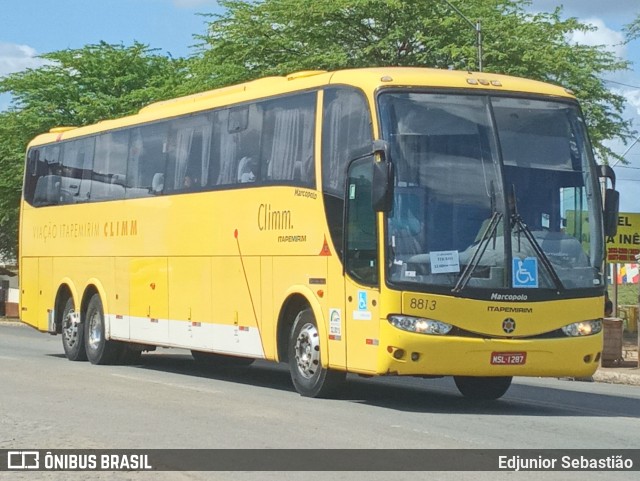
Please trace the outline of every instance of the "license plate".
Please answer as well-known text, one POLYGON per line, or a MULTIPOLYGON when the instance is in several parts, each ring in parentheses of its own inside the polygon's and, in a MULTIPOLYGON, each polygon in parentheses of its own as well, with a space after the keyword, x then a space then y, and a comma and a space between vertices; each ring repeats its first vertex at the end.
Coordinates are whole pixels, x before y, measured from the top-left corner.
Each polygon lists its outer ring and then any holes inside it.
POLYGON ((491 365, 522 365, 526 363, 526 352, 493 352, 491 355, 491 365))

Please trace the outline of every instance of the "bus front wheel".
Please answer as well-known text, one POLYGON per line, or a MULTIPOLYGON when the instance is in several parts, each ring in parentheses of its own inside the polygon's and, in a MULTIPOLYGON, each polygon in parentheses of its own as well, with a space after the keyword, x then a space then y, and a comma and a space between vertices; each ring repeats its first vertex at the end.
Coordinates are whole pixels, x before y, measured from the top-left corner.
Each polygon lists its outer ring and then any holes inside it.
POLYGON ((87 357, 92 364, 113 364, 119 357, 121 347, 117 342, 106 340, 106 333, 103 307, 99 294, 94 294, 89 301, 86 313, 84 325, 85 329, 84 335, 85 339, 87 357))
POLYGON ((83 326, 79 321, 79 317, 76 315, 73 298, 69 297, 65 304, 62 315, 62 327, 61 325, 63 347, 67 358, 72 361, 86 361, 87 359, 84 338, 84 331, 83 326))
POLYGON ((459 391, 467 398, 478 400, 494 400, 499 398, 504 395, 511 385, 512 377, 478 377, 454 376, 455 383, 459 391))
POLYGON ((344 382, 346 373, 323 368, 321 362, 320 339, 315 318, 310 308, 299 312, 294 322, 289 340, 288 353, 289 368, 293 384, 298 393, 307 397, 328 397, 336 393, 344 382))

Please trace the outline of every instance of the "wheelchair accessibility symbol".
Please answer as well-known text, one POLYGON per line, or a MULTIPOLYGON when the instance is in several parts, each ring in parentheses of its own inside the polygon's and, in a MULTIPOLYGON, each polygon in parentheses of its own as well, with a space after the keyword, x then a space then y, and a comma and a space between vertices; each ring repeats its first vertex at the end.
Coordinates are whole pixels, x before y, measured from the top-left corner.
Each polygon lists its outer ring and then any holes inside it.
POLYGON ((358 310, 366 310, 367 308, 367 295, 366 291, 358 291, 358 310))
POLYGON ((513 275, 513 288, 538 288, 538 263, 537 258, 530 257, 524 259, 514 258, 512 267, 513 275))

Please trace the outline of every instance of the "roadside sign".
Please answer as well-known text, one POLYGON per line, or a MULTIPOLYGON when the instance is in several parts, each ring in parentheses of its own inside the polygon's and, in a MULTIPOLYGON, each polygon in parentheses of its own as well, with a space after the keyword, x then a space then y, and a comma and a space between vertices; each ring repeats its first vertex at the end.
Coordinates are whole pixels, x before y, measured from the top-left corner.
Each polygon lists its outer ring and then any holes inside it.
POLYGON ((616 236, 606 237, 607 263, 632 263, 636 262, 636 256, 640 254, 640 213, 620 213, 618 219, 618 227, 616 236))

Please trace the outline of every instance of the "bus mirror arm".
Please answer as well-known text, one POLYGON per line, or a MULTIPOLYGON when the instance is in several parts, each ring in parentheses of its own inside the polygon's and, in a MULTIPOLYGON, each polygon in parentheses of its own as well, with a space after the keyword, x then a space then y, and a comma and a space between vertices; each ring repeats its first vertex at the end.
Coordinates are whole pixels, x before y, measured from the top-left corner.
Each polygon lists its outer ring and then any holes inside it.
POLYGON ((374 155, 378 158, 380 162, 389 162, 390 154, 389 155, 390 149, 388 141, 378 139, 373 141, 372 147, 372 151, 374 155))
POLYGON ((610 180, 613 189, 615 189, 616 177, 615 173, 612 167, 608 165, 599 165, 598 168, 599 168, 598 175, 600 179, 606 179, 610 180))
POLYGON ((389 143, 383 140, 377 140, 373 142, 373 174, 372 197, 372 207, 375 212, 387 212, 391 211, 393 202, 393 165, 389 159, 389 143))

